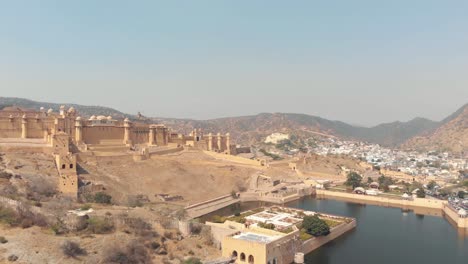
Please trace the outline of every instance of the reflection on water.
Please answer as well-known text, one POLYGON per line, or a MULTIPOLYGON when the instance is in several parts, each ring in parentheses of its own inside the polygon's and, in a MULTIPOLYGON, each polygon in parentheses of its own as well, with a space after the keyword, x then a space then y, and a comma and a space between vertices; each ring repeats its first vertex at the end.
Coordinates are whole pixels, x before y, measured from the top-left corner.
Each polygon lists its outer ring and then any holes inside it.
POLYGON ((346 263, 379 263, 383 264, 406 263, 422 263, 426 264, 435 263, 468 263, 468 230, 455 228, 443 217, 442 211, 416 208, 406 208, 412 210, 403 210, 399 208, 389 208, 338 201, 328 200, 318 200, 309 198, 290 203, 287 206, 353 217, 357 219, 357 228, 332 242, 323 246, 306 256, 306 263, 321 263, 325 264, 346 263))

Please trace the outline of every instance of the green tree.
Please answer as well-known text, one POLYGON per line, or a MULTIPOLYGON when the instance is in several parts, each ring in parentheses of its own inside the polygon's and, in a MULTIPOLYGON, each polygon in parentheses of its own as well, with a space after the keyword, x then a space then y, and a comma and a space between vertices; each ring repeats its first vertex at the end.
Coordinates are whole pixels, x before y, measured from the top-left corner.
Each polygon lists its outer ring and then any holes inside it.
POLYGON ((464 199, 466 193, 464 192, 466 191, 460 190, 457 195, 460 199, 464 199))
POLYGON ((367 182, 369 184, 373 182, 372 178, 370 177, 368 177, 367 182))
POLYGON ((305 216, 303 219, 302 227, 305 229, 308 234, 315 236, 325 236, 329 234, 330 232, 330 228, 325 221, 319 218, 319 217, 315 215, 313 216, 305 216))
POLYGON ((350 186, 352 186, 353 189, 360 186, 362 181, 362 176, 355 172, 349 172, 347 176, 347 180, 345 183, 345 185, 350 186))
POLYGON ((419 188, 416 193, 417 197, 420 198, 425 198, 425 194, 426 195, 424 190, 423 188, 419 188))

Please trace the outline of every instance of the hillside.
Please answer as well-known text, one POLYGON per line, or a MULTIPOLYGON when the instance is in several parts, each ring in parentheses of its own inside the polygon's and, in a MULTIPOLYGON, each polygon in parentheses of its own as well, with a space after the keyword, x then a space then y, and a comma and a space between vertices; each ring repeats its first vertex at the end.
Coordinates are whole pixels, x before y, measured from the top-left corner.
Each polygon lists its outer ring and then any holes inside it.
MULTIPOLYGON (((397 122, 382 124, 370 128, 355 126, 339 121, 333 121, 318 117, 304 114, 280 113, 264 113, 256 115, 250 116, 222 118, 203 121, 191 120, 171 120, 172 126, 180 131, 186 131, 193 127, 201 128, 207 131, 213 131, 230 132, 233 137, 239 142, 246 144, 253 144, 264 139, 268 135, 275 132, 291 133, 297 136, 309 136, 313 135, 317 132, 333 136, 350 139, 356 139, 381 144, 387 146, 397 146, 412 137, 430 129, 435 128, 438 123, 424 118, 416 118, 407 122, 397 122)), ((159 121, 169 121, 162 119, 155 119, 159 121)))
POLYGON ((43 106, 46 109, 53 109, 54 111, 58 111, 61 105, 65 105, 68 107, 74 107, 82 116, 100 115, 117 117, 121 117, 130 116, 112 108, 99 106, 88 106, 76 104, 55 103, 43 102, 39 102, 27 99, 10 97, 0 97, 0 109, 9 106, 17 106, 30 109, 38 109, 43 106))
POLYGON ((460 153, 468 151, 468 104, 466 104, 450 116, 440 122, 439 126, 433 129, 420 134, 410 139, 403 144, 402 143, 402 148, 406 148, 420 150, 447 150, 460 153))
MULTIPOLYGON (((166 124, 176 131, 182 133, 188 133, 194 128, 200 128, 206 131, 226 133, 230 132, 235 142, 243 144, 254 144, 264 140, 267 135, 276 132, 290 133, 300 137, 309 137, 318 133, 348 139, 355 139, 379 144, 391 147, 395 147, 404 143, 403 147, 416 148, 421 143, 421 149, 425 149, 432 142, 438 146, 444 146, 448 149, 466 149, 466 143, 457 143, 457 139, 465 142, 466 130, 466 105, 439 123, 423 118, 415 118, 407 122, 395 122, 381 124, 370 128, 351 125, 340 121, 334 121, 311 115, 288 113, 265 113, 249 116, 232 117, 206 120, 201 120, 166 118, 144 118, 145 121, 166 124)), ((110 115, 118 118, 129 117, 133 119, 138 118, 134 115, 129 115, 108 107, 79 105, 75 104, 65 104, 69 106, 74 106, 82 116, 101 115, 110 115)), ((57 111, 61 104, 57 103, 36 102, 29 99, 0 97, 0 109, 6 106, 16 105, 21 107, 38 109, 40 107, 51 108, 57 111)))

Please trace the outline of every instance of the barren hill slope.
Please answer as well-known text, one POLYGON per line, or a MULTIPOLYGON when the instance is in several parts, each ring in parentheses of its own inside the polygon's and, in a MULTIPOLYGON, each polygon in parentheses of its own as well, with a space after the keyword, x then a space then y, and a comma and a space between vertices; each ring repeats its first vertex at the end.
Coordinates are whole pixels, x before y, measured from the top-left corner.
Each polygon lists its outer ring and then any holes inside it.
MULTIPOLYGON (((442 130, 437 128, 451 122, 460 113, 460 110, 439 123, 423 118, 415 118, 407 122, 398 122, 386 123, 371 127, 363 127, 351 125, 340 121, 334 121, 311 115, 288 113, 265 113, 249 116, 232 117, 207 120, 202 120, 167 118, 143 118, 148 122, 165 123, 179 133, 188 133, 194 128, 200 128, 212 132, 231 133, 234 140, 239 143, 246 144, 254 144, 263 140, 265 136, 275 132, 293 133, 299 136, 309 136, 316 132, 348 139, 355 139, 392 147, 398 146, 416 136, 427 135, 435 130, 442 130)), ((61 104, 38 102, 20 98, 0 97, 0 109, 6 106, 15 105, 21 107, 37 109, 41 107, 57 109, 61 104)), ((98 115, 111 115, 117 117, 125 117, 136 118, 136 116, 126 114, 112 108, 97 106, 89 106, 72 104, 83 116, 98 115)), ((462 137, 462 124, 451 129, 459 132, 449 132, 456 139, 462 137)), ((420 142, 425 146, 424 140, 418 139, 412 139, 406 146, 420 142)), ((444 144, 445 140, 441 140, 440 144, 444 144)), ((450 146, 455 145, 449 142, 450 146)))
POLYGON ((181 195, 184 199, 182 203, 191 203, 198 202, 228 194, 233 190, 238 191, 246 187, 250 175, 256 173, 259 169, 216 160, 202 153, 195 153, 185 152, 178 155, 159 156, 142 162, 134 162, 131 156, 109 157, 80 156, 79 164, 82 168, 79 175, 82 180, 97 183, 101 183, 117 202, 125 204, 129 195, 146 195, 152 201, 158 200, 155 195, 162 194, 181 195))
POLYGON ((74 107, 81 115, 86 116, 97 115, 112 116, 121 118, 127 116, 132 116, 119 111, 112 108, 100 106, 88 106, 76 104, 55 103, 43 102, 39 102, 27 99, 22 98, 8 97, 0 97, 0 109, 10 106, 16 106, 24 108, 31 109, 39 110, 40 107, 44 107, 46 110, 50 108, 56 111, 58 111, 61 105, 65 105, 69 107, 74 107))
POLYGON ((251 116, 233 117, 208 120, 179 120, 155 119, 155 120, 168 123, 179 131, 188 131, 194 127, 203 129, 207 131, 211 131, 230 132, 235 140, 244 144, 253 144, 263 140, 268 135, 275 132, 292 133, 299 136, 304 136, 311 135, 316 132, 348 139, 354 139, 376 143, 388 146, 396 146, 410 138, 420 133, 436 127, 437 122, 422 118, 416 118, 407 122, 397 122, 381 124, 370 128, 355 126, 339 121, 328 120, 320 117, 303 114, 285 113, 263 113, 251 116))
POLYGON ((440 126, 432 130, 412 138, 405 142, 402 146, 402 148, 407 148, 421 150, 447 150, 460 153, 468 151, 468 104, 466 104, 456 112, 440 122, 440 126))

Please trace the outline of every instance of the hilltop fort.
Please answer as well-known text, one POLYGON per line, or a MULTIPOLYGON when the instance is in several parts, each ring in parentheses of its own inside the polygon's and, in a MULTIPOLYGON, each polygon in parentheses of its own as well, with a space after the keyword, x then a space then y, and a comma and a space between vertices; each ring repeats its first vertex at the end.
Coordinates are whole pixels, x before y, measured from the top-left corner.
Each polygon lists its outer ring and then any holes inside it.
POLYGON ((53 155, 60 176, 58 188, 61 193, 69 196, 76 197, 78 192, 78 178, 76 168, 76 153, 81 152, 85 153, 90 152, 95 154, 110 153, 125 153, 139 160, 147 158, 154 152, 162 152, 180 151, 182 147, 226 154, 227 155, 236 154, 236 146, 231 141, 230 134, 204 134, 202 130, 196 129, 187 135, 175 133, 163 124, 149 124, 138 121, 132 121, 127 118, 119 120, 109 116, 92 116, 88 118, 82 118, 73 107, 68 108, 61 106, 59 112, 55 112, 51 109, 46 110, 42 107, 38 110, 26 109, 18 107, 6 107, 0 111, 0 143, 4 149, 14 150, 18 148, 32 152, 41 152, 53 155))

